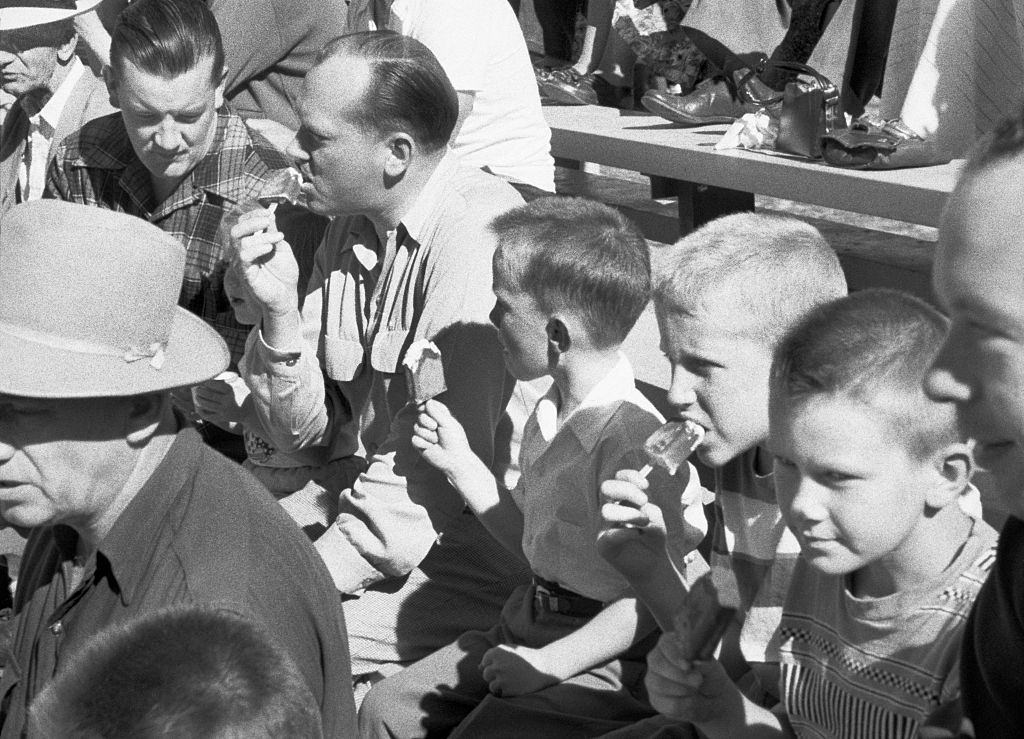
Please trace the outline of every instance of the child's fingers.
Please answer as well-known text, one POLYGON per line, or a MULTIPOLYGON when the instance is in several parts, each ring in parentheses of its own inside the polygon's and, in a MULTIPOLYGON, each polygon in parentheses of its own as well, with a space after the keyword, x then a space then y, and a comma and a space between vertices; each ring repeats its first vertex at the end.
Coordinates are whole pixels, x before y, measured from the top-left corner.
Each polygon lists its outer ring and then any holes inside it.
POLYGON ((411 438, 411 444, 416 450, 423 451, 435 447, 438 443, 438 439, 436 433, 431 433, 423 435, 416 433, 415 432, 411 438))
POLYGON ((683 658, 680 651, 681 641, 675 634, 670 633, 661 635, 655 648, 649 653, 647 658, 649 675, 655 675, 659 680, 675 684, 695 694, 703 682, 704 675, 694 664, 683 658))
POLYGON ((648 502, 641 509, 643 513, 647 518, 650 526, 654 528, 665 529, 665 524, 663 512, 659 506, 653 503, 648 502))
POLYGON ((643 508, 636 508, 615 503, 605 503, 600 510, 603 523, 607 526, 613 528, 630 527, 634 528, 648 526, 651 520, 643 508))
POLYGON ((616 479, 625 482, 630 483, 642 490, 648 490, 649 483, 646 476, 641 474, 639 470, 623 469, 616 472, 616 479))
MULTIPOLYGON (((603 503, 623 504, 631 507, 640 508, 649 501, 645 491, 632 482, 618 478, 602 482, 600 488, 601 499, 603 503)), ((620 471, 619 474, 632 471, 620 471)))
POLYGON ((421 410, 417 416, 416 427, 431 431, 436 431, 438 427, 437 421, 424 410, 421 410))
POLYGON ((423 411, 429 417, 439 426, 451 425, 457 422, 445 404, 435 399, 429 399, 423 405, 423 411))
POLYGON ((201 404, 205 406, 219 406, 224 403, 225 395, 214 389, 204 386, 199 386, 194 389, 193 395, 193 399, 197 404, 201 404))

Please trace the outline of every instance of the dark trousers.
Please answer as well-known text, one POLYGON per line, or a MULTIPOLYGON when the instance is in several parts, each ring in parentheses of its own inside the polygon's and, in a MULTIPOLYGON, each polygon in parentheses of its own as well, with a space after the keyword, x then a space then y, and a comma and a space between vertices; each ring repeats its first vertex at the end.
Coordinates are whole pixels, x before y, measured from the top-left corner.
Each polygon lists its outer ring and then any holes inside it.
POLYGON ((534 9, 542 29, 545 56, 572 61, 572 50, 577 14, 585 9, 585 0, 534 0, 534 9))

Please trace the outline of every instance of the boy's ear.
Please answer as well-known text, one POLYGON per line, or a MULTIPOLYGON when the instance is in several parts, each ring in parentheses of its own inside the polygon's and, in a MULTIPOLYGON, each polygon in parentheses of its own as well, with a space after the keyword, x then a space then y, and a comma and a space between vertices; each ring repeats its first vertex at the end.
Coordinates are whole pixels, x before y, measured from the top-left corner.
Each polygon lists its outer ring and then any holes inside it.
POLYGON ((550 350, 556 350, 560 353, 563 353, 569 349, 571 345, 571 337, 569 328, 565 321, 560 317, 556 315, 549 319, 546 326, 546 332, 550 350))
POLYGON ((968 442, 956 442, 946 446, 936 453, 936 469, 941 481, 927 497, 927 504, 934 508, 939 509, 959 499, 970 482, 975 469, 972 447, 968 442))

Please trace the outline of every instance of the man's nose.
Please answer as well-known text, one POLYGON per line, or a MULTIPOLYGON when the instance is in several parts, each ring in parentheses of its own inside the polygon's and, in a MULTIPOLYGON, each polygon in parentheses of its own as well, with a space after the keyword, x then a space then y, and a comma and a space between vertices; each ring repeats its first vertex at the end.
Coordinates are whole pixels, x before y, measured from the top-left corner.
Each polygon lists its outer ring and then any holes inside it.
POLYGON ((154 140, 157 146, 162 149, 168 151, 172 151, 178 149, 182 140, 180 133, 177 126, 173 121, 165 120, 160 125, 155 133, 154 140))
MULTIPOLYGON (((941 402, 966 403, 971 399, 973 394, 972 387, 964 373, 964 363, 960 351, 956 345, 947 340, 925 375, 924 386, 926 394, 934 400, 941 402)), ((949 338, 953 338, 952 333, 949 338)))

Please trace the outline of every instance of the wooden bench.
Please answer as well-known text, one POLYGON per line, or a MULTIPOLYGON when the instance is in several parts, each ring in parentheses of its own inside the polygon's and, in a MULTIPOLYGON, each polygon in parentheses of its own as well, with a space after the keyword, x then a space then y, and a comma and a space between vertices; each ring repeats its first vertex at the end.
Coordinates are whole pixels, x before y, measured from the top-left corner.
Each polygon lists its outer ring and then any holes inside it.
POLYGON ((680 226, 685 231, 724 212, 752 209, 754 193, 929 226, 937 226, 946 200, 953 187, 962 162, 958 160, 943 166, 874 172, 840 169, 809 160, 742 150, 715 151, 714 146, 728 126, 720 125, 685 129, 651 115, 595 106, 544 106, 545 117, 552 131, 551 149, 556 158, 597 163, 648 174, 678 182, 680 226))
MULTIPOLYGON (((873 172, 838 169, 820 162, 741 150, 715 151, 714 146, 728 126, 720 125, 684 129, 650 115, 593 106, 545 106, 545 115, 552 130, 552 154, 560 161, 585 161, 650 174, 655 197, 646 196, 649 207, 643 207, 643 184, 559 168, 556 183, 559 193, 587 195, 616 206, 639 223, 649 239, 666 242, 713 218, 726 213, 754 209, 755 194, 933 227, 938 225, 944 204, 954 185, 962 162, 926 168, 873 172), (670 223, 670 201, 666 196, 676 198, 676 223, 670 223)), ((852 289, 876 286, 900 288, 931 300, 929 277, 932 250, 929 242, 896 236, 881 241, 848 236, 858 229, 823 221, 814 222, 835 243, 852 289)))

